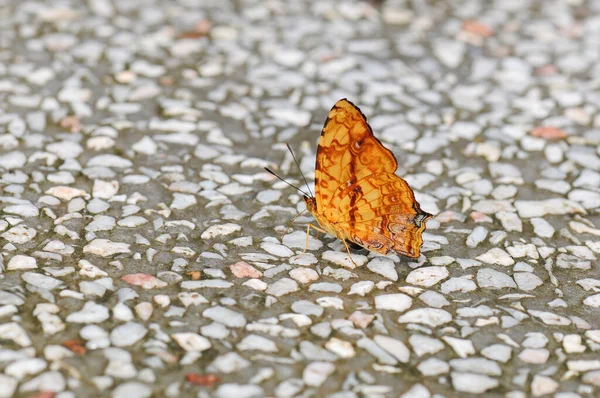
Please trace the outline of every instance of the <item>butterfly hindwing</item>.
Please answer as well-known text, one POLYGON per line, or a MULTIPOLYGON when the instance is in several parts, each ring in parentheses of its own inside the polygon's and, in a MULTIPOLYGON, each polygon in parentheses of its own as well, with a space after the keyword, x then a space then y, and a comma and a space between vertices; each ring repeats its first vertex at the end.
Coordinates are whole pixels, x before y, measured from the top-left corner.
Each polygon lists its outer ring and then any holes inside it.
POLYGON ((412 190, 404 180, 393 174, 373 174, 361 179, 344 190, 341 195, 335 197, 332 203, 333 207, 345 209, 337 221, 337 226, 344 231, 349 231, 346 238, 370 250, 385 254, 391 250, 412 257, 419 257, 422 241, 422 233, 425 228, 425 221, 432 216, 422 210, 416 201, 412 190))

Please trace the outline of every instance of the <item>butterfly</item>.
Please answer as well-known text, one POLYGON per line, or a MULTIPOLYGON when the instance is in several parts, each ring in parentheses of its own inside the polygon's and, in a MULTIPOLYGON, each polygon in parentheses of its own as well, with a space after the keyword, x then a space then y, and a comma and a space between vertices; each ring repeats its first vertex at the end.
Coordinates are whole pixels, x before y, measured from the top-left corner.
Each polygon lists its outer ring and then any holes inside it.
POLYGON ((346 99, 340 99, 329 112, 319 139, 315 167, 315 195, 304 195, 305 206, 315 218, 320 227, 310 224, 306 227, 308 235, 310 228, 336 236, 345 244, 349 254, 348 241, 367 249, 384 255, 393 252, 414 258, 419 257, 422 244, 422 235, 426 226, 426 221, 433 216, 422 210, 407 182, 395 174, 398 164, 394 156, 374 135, 364 115, 356 105, 346 99))

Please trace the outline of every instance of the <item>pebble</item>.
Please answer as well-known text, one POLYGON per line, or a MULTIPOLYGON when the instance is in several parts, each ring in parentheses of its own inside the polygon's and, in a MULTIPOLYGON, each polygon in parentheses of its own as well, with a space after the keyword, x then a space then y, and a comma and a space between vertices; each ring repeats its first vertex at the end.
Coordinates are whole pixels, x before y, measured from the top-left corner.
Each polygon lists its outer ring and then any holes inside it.
POLYGON ((477 283, 481 288, 494 289, 512 288, 516 288, 518 286, 513 279, 508 275, 490 268, 481 268, 477 273, 477 278, 476 276, 477 283))
POLYGON ((488 231, 485 227, 481 226, 476 226, 471 233, 467 236, 466 243, 467 246, 473 248, 477 247, 480 243, 484 241, 488 235, 488 231))
POLYGON ((319 361, 309 363, 304 369, 303 374, 303 381, 307 386, 316 387, 320 387, 327 380, 330 375, 334 373, 336 369, 335 365, 329 362, 319 361))
POLYGON ((530 272, 515 272, 513 275, 514 280, 520 290, 531 291, 542 285, 543 281, 539 277, 534 274, 530 272))
POLYGON ((298 282, 305 284, 318 280, 319 276, 315 270, 309 268, 301 267, 293 269, 289 273, 290 277, 298 282))
POLYGON ((253 334, 249 334, 237 345, 238 349, 242 351, 253 350, 261 351, 266 352, 275 352, 279 351, 278 347, 273 341, 261 336, 253 334))
POLYGON ((382 335, 376 335, 373 339, 378 345, 394 357, 401 363, 407 363, 410 358, 410 351, 402 341, 393 338, 388 336, 382 335))
POLYGON ((546 395, 554 393, 559 387, 559 383, 555 381, 551 378, 546 376, 540 375, 534 375, 531 384, 531 391, 533 396, 537 397, 546 395))
POLYGON ((503 344, 493 344, 482 349, 481 354, 487 358, 493 360, 503 363, 505 363, 509 361, 512 355, 512 350, 510 346, 503 344))
MULTIPOLYGON (((355 294, 363 297, 371 292, 375 287, 375 283, 372 281, 362 281, 353 284, 350 289, 348 295, 353 295, 355 294)), ((389 300, 384 298, 382 305, 387 305, 385 301, 389 300)), ((375 299, 376 307, 377 305, 377 296, 375 299)))
POLYGON ((26 272, 21 274, 21 278, 27 283, 38 288, 52 290, 63 286, 62 281, 52 277, 37 273, 33 272, 26 272))
POLYGON ((555 231, 554 227, 544 219, 535 217, 530 219, 530 221, 534 228, 534 233, 539 236, 543 238, 550 238, 554 235, 555 231))
POLYGON ((448 312, 444 310, 433 308, 420 308, 409 311, 403 315, 398 318, 398 323, 412 323, 423 324, 432 327, 436 327, 448 323, 452 320, 452 315, 448 312))
POLYGON ((188 352, 201 352, 207 350, 213 346, 208 339, 195 333, 189 332, 173 333, 171 336, 177 343, 181 348, 188 352))
POLYGON ((216 306, 207 309, 203 311, 202 316, 217 322, 221 323, 227 327, 238 328, 244 327, 246 324, 246 319, 244 315, 235 311, 229 309, 221 306, 216 306))
POLYGON ((446 267, 439 267, 434 266, 428 267, 419 268, 410 272, 406 278, 406 282, 414 285, 419 286, 430 287, 435 285, 449 276, 449 273, 446 267))
POLYGON ((469 355, 475 354, 475 349, 471 340, 460 339, 448 336, 441 337, 447 344, 451 346, 451 347, 460 358, 465 358, 469 355))
POLYGON ((306 233, 301 231, 296 231, 289 234, 283 236, 282 243, 286 246, 292 248, 304 249, 305 247, 309 250, 316 250, 320 249, 323 245, 321 241, 314 238, 309 235, 308 240, 308 246, 306 240, 306 233))
POLYGON ((518 212, 519 216, 524 218, 543 217, 546 215, 556 215, 585 213, 584 208, 576 202, 560 198, 554 198, 556 199, 551 199, 536 201, 516 201, 515 206, 518 212))
POLYGON ((84 305, 80 311, 73 312, 66 317, 66 322, 77 323, 101 323, 109 318, 109 310, 105 306, 97 304, 91 301, 87 301, 84 305))
POLYGON ((458 391, 476 394, 481 394, 491 389, 496 388, 499 384, 498 380, 488 376, 469 373, 451 372, 452 386, 458 391))
POLYGON ((84 253, 88 253, 97 255, 103 257, 108 257, 112 256, 116 254, 125 253, 130 253, 130 245, 122 242, 115 242, 105 239, 95 239, 83 248, 84 253))
POLYGON ((232 397, 245 398, 256 398, 264 396, 263 388, 257 385, 253 384, 247 384, 227 383, 219 386, 215 392, 215 397, 220 398, 228 398, 232 397))
POLYGON ((393 294, 379 295, 375 296, 375 308, 379 310, 390 310, 399 312, 403 312, 412 306, 412 300, 407 294, 397 293, 393 294))
POLYGON ((7 270, 29 269, 33 269, 37 268, 37 262, 35 258, 29 256, 21 255, 14 255, 8 262, 7 266, 7 270))
POLYGON ((14 378, 18 380, 21 380, 27 376, 34 375, 45 369, 47 366, 47 362, 39 358, 27 358, 25 359, 17 360, 7 365, 4 370, 5 374, 14 378))
POLYGON ((146 328, 141 324, 134 322, 128 322, 115 328, 114 328, 110 334, 110 338, 111 342, 114 346, 121 347, 125 347, 130 346, 136 343, 142 339, 148 332, 146 328))
POLYGON ((489 264, 501 265, 505 266, 509 266, 514 264, 514 260, 512 258, 507 252, 502 249, 498 248, 493 248, 485 253, 476 257, 476 260, 489 264))
POLYGON ((395 264, 391 259, 384 257, 376 257, 367 263, 367 268, 373 272, 393 281, 398 281, 398 274, 395 268, 395 264))
POLYGON ((418 298, 426 304, 431 307, 437 308, 441 308, 445 306, 450 305, 450 302, 441 294, 437 292, 429 290, 421 294, 418 298))
POLYGON ((214 225, 210 227, 201 234, 201 239, 211 239, 218 236, 223 236, 232 234, 241 230, 241 227, 236 224, 228 223, 226 224, 218 225, 214 225))
POLYGON ((351 269, 364 265, 368 260, 366 256, 352 253, 350 258, 347 253, 332 251, 325 251, 322 256, 323 260, 329 261, 341 266, 351 269))

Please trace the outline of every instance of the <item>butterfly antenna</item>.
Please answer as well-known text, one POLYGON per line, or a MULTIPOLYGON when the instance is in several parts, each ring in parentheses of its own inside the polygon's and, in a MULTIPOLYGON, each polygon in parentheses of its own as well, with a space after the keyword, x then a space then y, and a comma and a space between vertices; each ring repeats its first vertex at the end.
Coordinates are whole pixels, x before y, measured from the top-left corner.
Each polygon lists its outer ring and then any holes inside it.
POLYGON ((271 174, 286 184, 294 188, 298 191, 302 193, 304 196, 308 196, 308 194, 307 193, 296 186, 290 183, 282 178, 270 169, 267 167, 264 168, 264 169, 271 174))
POLYGON ((289 143, 286 143, 286 145, 294 160, 306 185, 311 195, 309 196, 314 197, 314 195, 311 190, 306 178, 305 177, 300 167, 299 163, 296 158, 294 153, 289 143))

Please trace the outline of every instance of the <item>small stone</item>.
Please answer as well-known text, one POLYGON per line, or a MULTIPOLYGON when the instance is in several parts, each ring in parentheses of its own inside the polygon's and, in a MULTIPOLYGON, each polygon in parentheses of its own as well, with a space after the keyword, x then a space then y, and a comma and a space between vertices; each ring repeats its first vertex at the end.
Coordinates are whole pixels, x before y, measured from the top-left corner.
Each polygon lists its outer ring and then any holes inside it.
POLYGON ((490 268, 483 268, 478 271, 477 276, 477 281, 478 285, 482 288, 495 289, 512 288, 516 288, 518 284, 516 284, 511 277, 503 273, 490 268))
POLYGON ((372 323, 375 318, 375 316, 370 314, 363 313, 362 311, 355 311, 355 312, 351 314, 348 318, 354 325, 361 328, 361 329, 365 329, 367 327, 372 323))
POLYGON ((585 214, 585 210, 581 205, 576 202, 561 198, 554 198, 556 199, 551 199, 536 201, 516 201, 515 205, 520 217, 527 218, 542 217, 546 215, 581 214, 585 214))
POLYGON ((84 253, 88 253, 98 255, 102 257, 108 257, 116 254, 125 253, 130 253, 129 244, 119 242, 115 242, 105 239, 95 239, 83 248, 84 253))
POLYGON ((132 285, 139 286, 146 290, 156 288, 161 288, 167 286, 167 283, 151 275, 147 274, 140 273, 138 274, 131 274, 125 275, 120 279, 132 285))
POLYGON ((409 337, 409 342, 413 349, 416 355, 420 357, 425 355, 434 354, 444 349, 445 347, 443 343, 439 340, 431 337, 418 334, 414 334, 409 337))
POLYGON ((276 108, 272 108, 267 111, 267 115, 273 118, 301 127, 307 126, 310 122, 311 118, 311 114, 305 111, 296 109, 276 108))
POLYGON ((549 377, 540 375, 534 375, 531 384, 531 391, 534 397, 542 396, 554 393, 559 387, 559 383, 555 381, 549 377))
POLYGON ((407 363, 410 358, 410 352, 404 343, 401 341, 388 336, 382 335, 376 335, 373 339, 378 345, 394 357, 401 363, 407 363))
POLYGON ((432 397, 430 391, 423 385, 418 383, 413 385, 410 389, 400 396, 400 398, 428 398, 432 397))
POLYGON ((526 291, 531 291, 542 285, 543 281, 538 277, 534 274, 530 272, 516 272, 512 275, 519 289, 526 291))
POLYGON ((48 276, 39 273, 31 272, 26 272, 21 274, 21 278, 27 283, 33 286, 44 289, 51 290, 61 287, 63 284, 61 280, 48 276))
MULTIPOLYGON (((196 196, 192 195, 180 193, 173 193, 173 200, 170 206, 171 209, 179 210, 183 210, 188 208, 197 204, 196 196)), ((230 226, 235 226, 235 224, 225 224, 222 229, 217 232, 212 232, 211 228, 220 226, 212 226, 200 236, 204 239, 218 235, 225 235, 234 231, 229 232, 225 232, 229 226, 231 228, 230 226)))
POLYGON ((399 312, 403 312, 412 306, 412 299, 407 295, 400 293, 392 294, 381 295, 375 296, 375 307, 379 310, 390 310, 399 312))
POLYGON ((489 264, 494 264, 506 266, 514 265, 514 261, 510 255, 505 251, 499 248, 492 248, 487 252, 476 257, 476 260, 489 264))
POLYGON ((425 376, 436 376, 448 373, 450 369, 450 367, 447 362, 436 358, 430 358, 426 360, 417 365, 417 369, 425 376))
POLYGON ((66 321, 73 323, 99 323, 104 321, 109 318, 109 310, 105 306, 97 304, 91 301, 89 301, 84 304, 83 308, 79 311, 73 312, 67 316, 66 321))
POLYGON ((350 358, 355 357, 356 353, 353 347, 352 343, 333 337, 324 346, 330 351, 342 358, 350 358))
POLYGON ((260 351, 273 353, 279 351, 277 345, 271 340, 259 335, 253 334, 249 334, 242 339, 237 345, 237 349, 241 351, 260 351))
POLYGON ((201 234, 201 239, 211 239, 218 236, 223 236, 231 234, 236 232, 241 231, 241 226, 236 224, 230 223, 219 225, 214 225, 210 227, 201 234))
POLYGON ((301 283, 306 284, 317 280, 319 277, 318 273, 314 269, 303 267, 299 267, 301 268, 296 268, 290 271, 289 275, 295 280, 301 283))
POLYGON ((449 276, 449 273, 446 267, 439 267, 434 266, 430 267, 425 267, 419 268, 410 272, 406 278, 406 282, 415 285, 419 286, 430 287, 438 283, 449 276))
POLYGON ((188 352, 201 352, 211 348, 212 345, 208 339, 195 333, 189 332, 182 332, 173 334, 171 336, 179 345, 183 349, 188 352))
POLYGON ((442 339, 449 345, 450 345, 459 357, 464 358, 475 353, 475 349, 471 340, 461 339, 448 336, 443 336, 442 339))
POLYGON ((357 254, 351 253, 351 259, 347 253, 328 250, 323 253, 322 256, 323 260, 330 261, 341 266, 351 269, 364 265, 368 260, 366 256, 357 254))
POLYGON ((235 352, 229 352, 219 356, 209 365, 208 369, 213 369, 216 371, 229 374, 246 368, 250 366, 250 362, 239 355, 235 352))
POLYGON ((242 261, 231 265, 229 267, 232 273, 238 278, 260 278, 263 274, 247 263, 242 261))
POLYGON ((303 372, 303 380, 306 385, 313 387, 317 387, 321 386, 334 371, 335 371, 336 367, 333 363, 329 362, 320 361, 316 361, 308 364, 305 368, 303 372))
POLYGON ((376 257, 367 263, 367 268, 373 272, 383 276, 393 281, 398 281, 398 274, 395 268, 395 263, 391 259, 384 257, 376 257))
POLYGON ((282 278, 272 284, 267 288, 266 293, 278 297, 280 297, 293 292, 297 291, 299 288, 298 284, 295 280, 288 278, 282 278))
POLYGON ((272 242, 262 242, 260 246, 264 250, 271 254, 279 257, 283 257, 288 258, 294 255, 294 253, 290 249, 283 245, 278 243, 272 242))
POLYGON ((216 389, 215 394, 215 398, 229 398, 233 397, 240 398, 257 398, 265 396, 263 388, 257 385, 253 384, 245 384, 227 383, 221 385, 216 389))
POLYGON ((6 375, 11 376, 19 380, 21 380, 27 376, 34 375, 45 369, 47 367, 47 363, 45 360, 38 358, 26 358, 14 361, 10 363, 5 367, 4 372, 6 375))
POLYGON ((450 303, 443 295, 439 293, 434 291, 428 290, 421 294, 418 298, 430 307, 437 308, 441 308, 445 306, 450 305, 450 303))
POLYGON ((144 384, 137 382, 127 382, 118 385, 114 390, 112 394, 112 398, 129 398, 134 397, 145 398, 149 398, 152 394, 152 389, 144 384))
POLYGON ((509 361, 512 355, 512 349, 510 346, 502 344, 493 344, 482 349, 481 354, 487 358, 503 363, 505 363, 509 361))
POLYGON ((525 363, 536 364, 545 364, 548 359, 550 354, 547 349, 539 348, 525 348, 519 355, 519 359, 525 363))
POLYGON ((111 342, 114 346, 121 347, 125 347, 130 346, 136 343, 142 339, 147 333, 147 329, 141 324, 133 322, 129 322, 118 326, 111 331, 110 338, 111 342))
MULTIPOLYGON (((374 289, 375 285, 376 284, 372 281, 362 281, 353 284, 348 294, 349 295, 357 294, 363 297, 369 293, 374 289)), ((377 306, 377 302, 376 300, 376 304, 377 306)))
POLYGON ((481 394, 491 389, 495 388, 499 385, 499 381, 486 375, 481 375, 469 373, 452 372, 451 374, 452 384, 455 390, 475 394, 481 394))
POLYGON ((37 262, 35 258, 29 256, 23 255, 14 255, 9 261, 7 266, 7 270, 28 269, 32 269, 37 268, 37 262))
POLYGON ((427 325, 431 327, 436 327, 448 323, 452 320, 452 315, 448 312, 444 310, 433 308, 421 308, 412 310, 403 315, 399 317, 398 322, 401 323, 415 323, 427 325))
POLYGON ((202 316, 223 324, 229 327, 236 328, 240 328, 246 326, 246 320, 244 315, 235 311, 229 309, 221 306, 216 306, 207 309, 203 311, 202 316))

